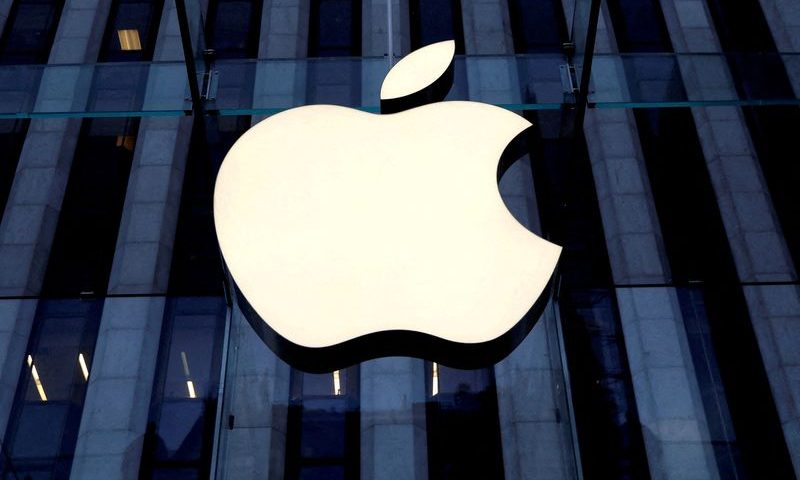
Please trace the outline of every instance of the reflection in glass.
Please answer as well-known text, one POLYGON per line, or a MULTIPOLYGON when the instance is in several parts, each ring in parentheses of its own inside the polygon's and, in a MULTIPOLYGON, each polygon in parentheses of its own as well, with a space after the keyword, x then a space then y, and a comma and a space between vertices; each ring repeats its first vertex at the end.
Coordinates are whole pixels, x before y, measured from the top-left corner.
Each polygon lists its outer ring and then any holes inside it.
POLYGON ((409 0, 411 47, 411 52, 424 46, 444 40, 455 40, 456 46, 456 54, 464 54, 464 37, 462 19, 461 4, 460 0, 409 0))
POLYGON ((89 119, 84 121, 78 140, 44 280, 43 294, 59 296, 102 295, 106 293, 133 155, 130 147, 136 142, 126 139, 137 135, 138 119, 89 119))
POLYGON ((112 5, 98 61, 103 62, 142 61, 150 60, 152 56, 163 5, 163 0, 114 0, 112 5))
POLYGON ((516 53, 558 53, 563 51, 563 43, 569 42, 566 23, 561 2, 556 0, 539 0, 535 1, 521 0, 509 0, 509 14, 516 53))
POLYGON ((499 480, 503 478, 503 462, 496 389, 493 368, 470 370, 455 369, 431 362, 425 362, 426 380, 426 415, 429 479, 488 478, 499 480))
POLYGON ((308 57, 361 56, 361 0, 310 0, 310 14, 308 52, 308 57))
POLYGON ((537 112, 528 118, 535 124, 529 142, 535 187, 544 237, 564 247, 560 261, 561 282, 558 301, 562 321, 567 362, 569 367, 576 426, 585 478, 649 478, 649 472, 615 296, 610 287, 613 283, 591 165, 583 136, 571 140, 560 138, 558 117, 552 112, 537 112))
POLYGON ((209 473, 216 409, 223 333, 227 307, 221 297, 180 297, 169 300, 165 314, 149 420, 143 449, 140 478, 207 478, 209 473))
POLYGON ((10 193, 19 159, 24 142, 29 123, 27 120, 0 120, 0 152, 4 152, 0 160, 0 221, 2 221, 6 204, 10 193))
POLYGON ((5 478, 68 479, 76 443, 88 378, 88 369, 92 361, 102 307, 102 300, 44 300, 39 303, 3 446, 5 459, 0 460, 0 470, 5 478), (78 358, 83 358, 87 368, 85 376, 78 358))
POLYGON ((48 58, 64 4, 64 0, 15 0, 13 4, 0 39, 0 64, 10 65, 29 64, 41 64, 46 63, 48 58))
POLYGON ((360 427, 359 396, 360 370, 358 365, 349 368, 322 374, 313 374, 291 369, 290 400, 287 423, 285 478, 290 479, 317 480, 358 478, 360 467, 360 427))
POLYGON ((690 109, 638 109, 634 112, 666 251, 670 264, 673 282, 698 284, 696 288, 679 290, 679 297, 688 332, 707 331, 705 336, 689 335, 693 359, 705 405, 710 430, 720 436, 713 438, 719 466, 722 472, 735 472, 737 476, 785 478, 792 468, 762 359, 738 277, 725 230, 690 109), (727 405, 720 403, 718 391, 726 391, 727 405))
POLYGON ((214 49, 216 57, 220 59, 241 58, 257 58, 259 46, 259 36, 262 17, 261 12, 262 2, 254 0, 212 0, 209 5, 209 11, 206 23, 206 40, 208 47, 214 49))
POLYGON ((169 292, 175 295, 221 295, 223 288, 222 260, 218 248, 213 218, 213 193, 216 176, 224 156, 233 144, 250 127, 250 116, 196 119, 186 163, 177 228, 170 271, 169 292))

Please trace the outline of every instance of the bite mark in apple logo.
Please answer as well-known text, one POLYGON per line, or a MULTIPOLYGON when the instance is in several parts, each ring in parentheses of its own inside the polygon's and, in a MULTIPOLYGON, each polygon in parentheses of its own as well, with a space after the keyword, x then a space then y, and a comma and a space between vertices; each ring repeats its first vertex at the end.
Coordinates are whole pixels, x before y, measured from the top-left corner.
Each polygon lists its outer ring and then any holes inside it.
POLYGON ((519 115, 493 105, 467 101, 443 101, 453 82, 454 42, 448 41, 427 46, 403 58, 388 72, 381 89, 381 115, 333 105, 306 105, 273 115, 248 130, 229 151, 217 177, 214 195, 215 225, 222 255, 235 287, 235 297, 250 324, 277 355, 295 367, 312 372, 327 372, 372 358, 395 355, 420 357, 462 369, 491 365, 508 355, 528 334, 548 301, 561 248, 531 233, 511 216, 500 195, 497 182, 507 166, 520 155, 518 142, 531 124, 519 115))

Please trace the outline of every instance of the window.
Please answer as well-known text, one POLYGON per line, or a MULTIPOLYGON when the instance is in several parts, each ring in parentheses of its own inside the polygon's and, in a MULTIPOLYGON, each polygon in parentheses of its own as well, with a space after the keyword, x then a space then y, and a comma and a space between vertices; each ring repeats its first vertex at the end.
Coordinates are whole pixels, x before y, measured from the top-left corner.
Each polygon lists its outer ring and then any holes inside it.
POLYGON ((164 479, 168 478, 197 479, 209 478, 217 404, 223 334, 227 309, 222 297, 182 297, 169 300, 164 319, 149 420, 144 442, 140 475, 142 479, 164 479))
POLYGON ((233 144, 250 127, 250 116, 238 117, 225 116, 209 119, 196 119, 194 130, 186 162, 179 214, 170 273, 169 290, 172 295, 221 295, 223 291, 222 261, 219 251, 213 217, 213 193, 216 176, 224 156, 233 144))
POLYGON ((494 371, 492 367, 472 370, 461 370, 426 361, 426 415, 429 479, 472 478, 503 479, 503 462, 494 371))
POLYGON ((98 62, 146 61, 151 59, 155 45, 157 32, 163 7, 163 0, 115 0, 112 5, 98 62))
POLYGON ((672 52, 672 47, 669 35, 660 5, 657 0, 609 0, 608 7, 614 29, 617 46, 620 52, 625 53, 648 52, 672 52))
POLYGON ((556 112, 530 112, 528 118, 535 125, 529 140, 534 181, 544 236, 564 248, 560 262, 561 281, 558 304, 564 329, 564 343, 570 371, 570 382, 584 477, 588 479, 623 478, 649 478, 648 466, 615 295, 611 286, 613 282, 590 160, 583 136, 568 140, 559 137, 561 118, 556 112))
POLYGON ((84 120, 74 156, 42 289, 43 295, 76 296, 81 294, 104 295, 108 284, 136 139, 138 119, 113 118, 84 120))
POLYGON ((561 2, 556 0, 509 0, 509 12, 516 53, 558 53, 563 51, 562 44, 569 41, 566 23, 561 2))
POLYGON ((25 120, 0 120, 0 152, 4 152, 3 156, 0 160, 0 221, 2 221, 3 214, 13 182, 20 155, 24 142, 29 122, 25 120))
POLYGON ((0 64, 41 64, 46 63, 52 46, 62 9, 64 4, 63 0, 15 0, 5 25, 4 31, 0 39, 0 64))
POLYGON ((446 40, 456 40, 456 54, 464 54, 464 36, 460 0, 409 0, 411 39, 411 51, 433 43, 446 40))
POLYGON ((357 0, 310 0, 310 15, 308 53, 308 57, 349 56, 361 56, 361 2, 357 0))
POLYGON ((206 30, 208 47, 215 50, 217 58, 223 59, 232 58, 256 58, 258 54, 262 2, 253 0, 217 0, 210 3, 206 30))
POLYGON ((358 478, 360 467, 360 427, 359 398, 360 370, 358 365, 326 374, 311 374, 291 369, 290 400, 287 424, 285 479, 328 480, 358 478))
POLYGON ((800 107, 793 106, 742 107, 746 121, 770 195, 774 209, 780 222, 787 246, 793 259, 796 272, 800 269, 800 188, 800 164, 795 157, 796 143, 796 134, 800 128, 800 107))
POLYGON ((736 271, 690 109, 662 109, 638 109, 634 111, 654 199, 674 282, 696 283, 697 288, 680 290, 681 311, 691 324, 687 325, 694 362, 700 373, 701 386, 711 431, 722 431, 729 415, 735 435, 718 440, 716 450, 722 471, 739 470, 736 476, 778 478, 790 477, 792 468, 760 352, 736 271), (730 413, 721 412, 713 392, 724 388, 730 413), (707 355, 713 355, 716 366, 708 368, 707 355), (692 334, 699 329, 707 331, 705 339, 692 334), (738 459, 732 465, 731 457, 738 459))
POLYGON ((2 463, 2 478, 68 479, 74 453, 94 350, 102 308, 102 300, 45 300, 38 307, 13 406, 3 448, 8 457, 2 463))

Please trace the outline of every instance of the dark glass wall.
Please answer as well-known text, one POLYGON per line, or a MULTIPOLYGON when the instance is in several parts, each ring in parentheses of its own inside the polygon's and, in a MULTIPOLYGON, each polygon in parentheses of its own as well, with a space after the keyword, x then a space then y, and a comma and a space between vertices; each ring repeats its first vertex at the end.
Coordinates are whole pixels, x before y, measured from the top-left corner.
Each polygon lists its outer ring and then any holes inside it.
POLYGON ((287 421, 285 480, 341 480, 359 478, 360 464, 360 414, 359 410, 360 380, 360 370, 358 365, 326 374, 310 374, 295 369, 291 370, 289 409, 287 421))
POLYGON ((528 139, 532 162, 534 182, 544 237, 563 247, 559 270, 561 276, 557 299, 560 311, 575 414, 575 421, 581 453, 584 478, 590 479, 634 479, 649 478, 648 465, 633 391, 605 241, 589 157, 582 136, 572 140, 559 139, 559 116, 552 112, 538 112, 528 115, 535 127, 528 139))
POLYGON ((38 306, 19 381, 9 422, 2 447, 3 455, 0 459, 0 470, 4 479, 65 480, 69 478, 93 356, 102 307, 102 300, 43 300, 38 306))
POLYGON ((41 293, 48 296, 104 295, 107 289, 129 176, 138 127, 138 119, 90 119, 83 122, 67 184, 41 293))
POLYGON ((180 297, 168 299, 161 334, 161 340, 148 424, 144 442, 140 473, 141 479, 209 479, 214 434, 224 329, 227 307, 222 297, 180 297))
POLYGON ((308 52, 308 57, 353 56, 361 56, 361 0, 310 0, 310 14, 308 52))
POLYGON ((558 53, 563 51, 563 44, 569 41, 569 38, 561 2, 556 0, 541 0, 537 1, 521 0, 509 0, 508 4, 515 49, 515 53, 558 53))
POLYGON ((742 478, 791 478, 792 466, 757 342, 734 263, 691 113, 688 109, 652 109, 634 111, 674 284, 679 285, 698 285, 694 288, 678 290, 682 313, 691 323, 687 328, 710 429, 720 471, 742 478), (722 388, 728 408, 721 408, 719 392, 722 388), (708 333, 704 338, 696 336, 698 330, 708 333))
POLYGON ((493 368, 470 370, 455 369, 426 361, 426 420, 429 479, 435 480, 471 478, 488 478, 500 480, 504 478, 502 447, 499 423, 496 388, 493 368))
POLYGON ((169 290, 171 295, 222 295, 224 279, 222 269, 222 260, 219 252, 213 218, 213 192, 217 173, 226 153, 235 142, 250 126, 250 117, 220 117, 195 122, 193 134, 186 162, 179 214, 170 272, 169 290))
POLYGON ((64 4, 64 0, 15 0, 0 36, 0 65, 41 64, 47 62, 48 58, 64 4))
POLYGON ((102 62, 145 61, 152 59, 163 6, 163 0, 113 0, 98 61, 102 62))
POLYGON ((409 0, 410 31, 412 51, 430 44, 446 40, 454 40, 456 44, 456 54, 464 54, 464 39, 461 9, 461 4, 459 0, 409 0))
POLYGON ((0 120, 0 152, 3 152, 0 158, 0 221, 2 221, 3 216, 13 182, 29 123, 27 120, 0 120))
POLYGON ((241 58, 256 58, 258 54, 260 29, 262 17, 262 1, 254 0, 212 0, 209 5, 206 23, 206 47, 214 49, 216 58, 224 59, 241 58))

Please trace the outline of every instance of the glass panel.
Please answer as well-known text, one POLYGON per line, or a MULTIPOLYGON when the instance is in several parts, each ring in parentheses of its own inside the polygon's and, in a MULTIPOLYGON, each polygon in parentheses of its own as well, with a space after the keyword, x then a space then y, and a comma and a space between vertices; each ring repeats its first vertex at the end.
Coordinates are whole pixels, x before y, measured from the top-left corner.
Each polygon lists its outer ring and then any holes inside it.
POLYGON ((426 416, 429 478, 433 480, 456 478, 490 478, 499 480, 504 478, 502 447, 498 417, 497 395, 493 368, 470 370, 455 369, 426 361, 426 387, 428 399, 426 406, 426 416))
POLYGON ((592 170, 584 140, 579 137, 572 141, 560 138, 560 124, 552 112, 529 112, 529 119, 536 125, 528 139, 531 150, 533 176, 544 237, 564 247, 560 263, 561 278, 557 303, 563 327, 564 347, 569 368, 576 427, 585 478, 649 478, 649 472, 615 295, 611 288, 612 278, 592 170))
POLYGON ((691 113, 688 109, 635 110, 635 115, 665 246, 674 282, 701 284, 697 288, 681 290, 682 312, 693 324, 687 326, 687 332, 708 331, 705 337, 690 337, 695 364, 704 376, 700 377, 708 420, 712 432, 726 434, 715 447, 721 471, 735 471, 735 476, 780 478, 787 475, 792 468, 756 338, 741 288, 737 284, 738 278, 724 228, 691 113), (716 398, 706 397, 724 388, 728 404, 724 410, 716 398), (704 358, 714 354, 713 365, 704 358))
POLYGON ((116 245, 116 240, 126 192, 138 127, 138 119, 92 119, 84 121, 78 141, 63 201, 42 290, 44 295, 76 296, 80 294, 105 295, 116 245))
POLYGON ((0 152, 4 152, 0 160, 0 221, 2 221, 3 214, 13 182, 20 155, 24 142, 29 122, 25 120, 0 120, 0 152))
POLYGON ((457 0, 409 0, 411 51, 413 51, 427 45, 446 40, 456 40, 456 54, 464 54, 464 45, 463 22, 461 12, 461 3, 457 0))
POLYGON ((102 47, 99 57, 99 62, 130 62, 145 61, 151 59, 155 45, 157 29, 159 25, 163 6, 163 0, 115 0, 112 4, 111 11, 105 33, 102 47))
POLYGON ((0 36, 0 65, 23 64, 41 64, 47 61, 63 6, 63 0, 16 0, 6 21, 2 36, 0 36))
POLYGON ((509 0, 509 15, 514 39, 515 53, 560 53, 564 51, 563 44, 569 41, 566 22, 563 11, 562 2, 555 0, 530 1, 524 0, 509 0))
POLYGON ((287 419, 286 448, 286 479, 294 478, 322 480, 330 477, 324 475, 346 478, 358 478, 360 466, 360 430, 359 393, 360 373, 358 365, 349 368, 323 374, 311 374, 292 369, 290 384, 291 394, 287 419))
POLYGON ((218 119, 206 117, 202 122, 195 122, 192 140, 187 158, 177 228, 170 272, 169 291, 175 295, 222 295, 223 284, 222 261, 220 256, 213 219, 213 190, 217 172, 224 156, 238 137, 250 127, 250 117, 222 117, 218 119))
POLYGON ((756 151, 763 176, 767 183, 772 204, 780 222, 787 246, 794 261, 795 271, 800 270, 800 188, 800 163, 797 159, 796 133, 800 130, 800 108, 796 106, 767 106, 763 107, 746 107, 742 109, 754 147, 756 151))
POLYGON ((308 52, 308 57, 357 56, 361 54, 361 0, 310 0, 310 14, 308 52))
POLYGON ((149 421, 143 449, 140 478, 208 478, 213 441, 221 354, 227 307, 221 297, 182 297, 169 300, 164 319, 149 421))
POLYGON ((4 478, 68 479, 77 437, 86 390, 102 308, 102 300, 42 300, 38 306, 29 343, 24 358, 21 375, 3 447, 7 457, 2 468, 4 478))
POLYGON ((224 59, 231 58, 254 58, 258 56, 260 27, 262 19, 261 12, 262 1, 250 0, 212 0, 210 3, 206 30, 208 47, 214 49, 216 58, 224 59))

